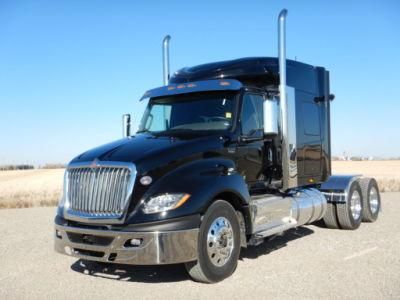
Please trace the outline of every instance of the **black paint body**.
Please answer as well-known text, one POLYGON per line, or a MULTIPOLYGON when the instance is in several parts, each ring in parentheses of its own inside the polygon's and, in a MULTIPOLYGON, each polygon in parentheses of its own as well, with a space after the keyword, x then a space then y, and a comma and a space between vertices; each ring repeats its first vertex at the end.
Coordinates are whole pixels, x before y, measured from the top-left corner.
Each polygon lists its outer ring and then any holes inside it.
MULTIPOLYGON (((144 133, 110 143, 88 151, 75 158, 72 162, 90 162, 94 160, 133 162, 137 169, 137 176, 130 205, 124 226, 143 223, 156 224, 165 220, 203 214, 214 199, 222 198, 228 200, 243 213, 247 222, 247 231, 251 233, 251 223, 248 205, 252 193, 258 193, 266 178, 280 180, 279 167, 272 175, 271 168, 266 168, 266 149, 280 142, 271 137, 262 137, 253 141, 244 141, 241 131, 240 115, 234 119, 235 124, 230 131, 204 136, 195 135, 171 136, 160 136, 144 133), (142 212, 140 202, 156 194, 173 193, 190 193, 190 199, 179 208, 162 213, 146 214, 142 212), (150 175, 154 179, 150 186, 142 186, 139 181, 143 175, 150 175)), ((299 185, 310 185, 310 178, 316 184, 326 181, 331 172, 330 160, 329 97, 329 81, 328 72, 324 69, 289 60, 287 64, 287 85, 296 88, 297 145, 299 180, 299 185), (314 112, 310 119, 307 108, 314 112)), ((277 58, 248 58, 209 64, 180 70, 171 78, 170 83, 180 83, 212 79, 228 78, 240 80, 245 87, 237 94, 239 112, 244 93, 251 91, 266 95, 277 94, 279 79, 277 58)), ((278 157, 274 163, 281 163, 278 157)))
MULTIPOLYGON (((322 67, 316 67, 296 61, 287 60, 287 86, 295 88, 296 110, 296 123, 298 174, 299 186, 326 181, 331 173, 330 124, 330 101, 329 72, 322 67)), ((279 84, 279 69, 278 58, 261 57, 257 58, 245 58, 222 62, 207 64, 179 70, 171 79, 170 83, 181 83, 200 80, 225 78, 236 79, 249 87, 257 87, 270 92, 277 91, 279 84)))

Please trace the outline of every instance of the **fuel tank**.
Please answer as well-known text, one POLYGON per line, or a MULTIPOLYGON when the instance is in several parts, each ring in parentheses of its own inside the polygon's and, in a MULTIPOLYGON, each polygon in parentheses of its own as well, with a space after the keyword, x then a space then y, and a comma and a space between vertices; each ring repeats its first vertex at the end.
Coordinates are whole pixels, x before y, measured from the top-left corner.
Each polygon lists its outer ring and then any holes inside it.
POLYGON ((314 222, 322 218, 327 210, 327 201, 323 193, 316 189, 312 188, 301 188, 284 195, 269 194, 253 196, 250 202, 250 211, 252 219, 253 229, 253 233, 259 237, 263 237, 275 234, 291 228, 314 222))
POLYGON ((305 224, 309 224, 318 220, 323 217, 327 209, 327 201, 325 197, 319 190, 312 188, 308 188, 304 189, 298 190, 291 196, 292 200, 292 210, 291 212, 292 218, 296 219, 297 223, 297 226, 305 224))

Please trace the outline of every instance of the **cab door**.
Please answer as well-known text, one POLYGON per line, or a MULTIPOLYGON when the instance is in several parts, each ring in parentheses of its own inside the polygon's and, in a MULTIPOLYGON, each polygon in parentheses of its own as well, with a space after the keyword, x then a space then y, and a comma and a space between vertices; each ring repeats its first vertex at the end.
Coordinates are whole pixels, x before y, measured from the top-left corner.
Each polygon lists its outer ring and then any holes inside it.
POLYGON ((243 152, 243 156, 240 163, 240 167, 242 174, 246 178, 246 182, 251 183, 258 181, 262 173, 263 167, 264 144, 263 137, 263 105, 264 97, 262 94, 247 92, 249 93, 244 94, 242 100, 242 105, 240 117, 240 131, 241 137, 239 146, 243 152))

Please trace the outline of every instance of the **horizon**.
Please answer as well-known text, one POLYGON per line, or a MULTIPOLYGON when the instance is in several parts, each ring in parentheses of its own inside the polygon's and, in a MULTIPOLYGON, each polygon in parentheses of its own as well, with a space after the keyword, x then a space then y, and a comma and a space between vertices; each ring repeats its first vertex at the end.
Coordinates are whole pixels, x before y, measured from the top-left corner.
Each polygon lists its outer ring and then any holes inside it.
POLYGON ((396 84, 398 80, 400 37, 396 31, 400 26, 398 15, 400 3, 394 0, 378 3, 370 0, 364 1, 326 3, 311 1, 301 4, 295 1, 270 2, 256 1, 250 6, 244 2, 233 5, 228 1, 191 3, 149 1, 144 4, 127 2, 93 4, 73 1, 55 3, 50 1, 1 2, 0 7, 0 34, 2 41, 0 48, 0 100, 3 112, 0 124, 2 131, 0 165, 15 164, 42 165, 46 163, 68 163, 72 158, 89 149, 121 138, 121 115, 132 112, 135 129, 146 104, 138 101, 145 91, 162 85, 161 42, 166 33, 171 35, 171 72, 186 66, 250 56, 277 56, 277 15, 282 8, 288 9, 287 32, 287 58, 325 67, 330 71, 331 93, 335 94, 331 112, 332 156, 342 156, 344 151, 350 156, 378 157, 383 158, 400 157, 400 141, 396 121, 400 106, 396 84))

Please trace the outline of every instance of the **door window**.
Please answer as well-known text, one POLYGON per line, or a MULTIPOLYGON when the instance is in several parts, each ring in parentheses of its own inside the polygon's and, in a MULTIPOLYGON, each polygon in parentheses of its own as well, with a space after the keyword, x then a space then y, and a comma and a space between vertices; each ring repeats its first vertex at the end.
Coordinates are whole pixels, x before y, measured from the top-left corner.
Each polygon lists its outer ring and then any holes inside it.
POLYGON ((243 100, 242 113, 241 118, 241 122, 242 134, 248 136, 253 135, 256 133, 262 133, 263 129, 263 105, 264 99, 262 95, 258 94, 253 94, 249 93, 244 95, 243 100))

